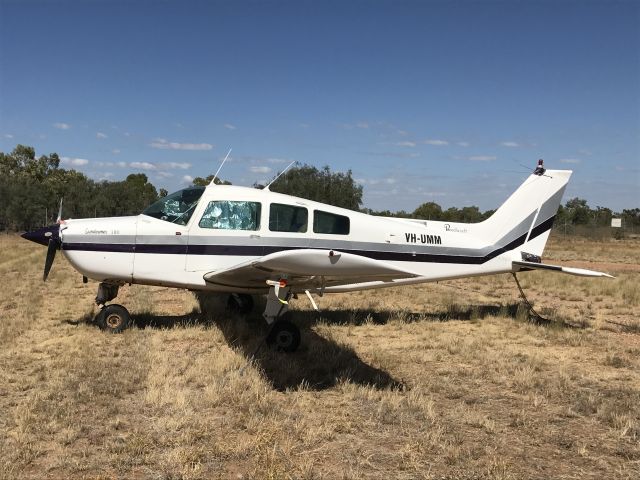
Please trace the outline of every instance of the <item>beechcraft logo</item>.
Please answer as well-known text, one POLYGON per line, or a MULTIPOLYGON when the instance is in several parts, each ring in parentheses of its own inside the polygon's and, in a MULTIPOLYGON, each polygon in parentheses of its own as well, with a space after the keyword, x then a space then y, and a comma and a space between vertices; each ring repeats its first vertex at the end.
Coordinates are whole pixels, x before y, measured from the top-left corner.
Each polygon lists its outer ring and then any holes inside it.
POLYGON ((405 233, 406 242, 411 243, 419 243, 433 245, 442 245, 441 237, 438 235, 417 234, 413 233, 405 233))

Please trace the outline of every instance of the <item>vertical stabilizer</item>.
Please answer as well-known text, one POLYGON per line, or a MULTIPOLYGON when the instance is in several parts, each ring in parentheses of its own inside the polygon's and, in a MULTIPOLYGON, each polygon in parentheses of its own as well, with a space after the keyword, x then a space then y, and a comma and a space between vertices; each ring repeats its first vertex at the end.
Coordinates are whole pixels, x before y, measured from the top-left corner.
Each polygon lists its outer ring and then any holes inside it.
POLYGON ((572 172, 568 170, 543 170, 542 173, 537 172, 529 176, 525 181, 498 209, 490 218, 477 225, 477 233, 491 243, 495 243, 502 239, 500 243, 507 244, 523 237, 525 244, 518 249, 534 255, 541 256, 552 225, 566 187, 572 172))

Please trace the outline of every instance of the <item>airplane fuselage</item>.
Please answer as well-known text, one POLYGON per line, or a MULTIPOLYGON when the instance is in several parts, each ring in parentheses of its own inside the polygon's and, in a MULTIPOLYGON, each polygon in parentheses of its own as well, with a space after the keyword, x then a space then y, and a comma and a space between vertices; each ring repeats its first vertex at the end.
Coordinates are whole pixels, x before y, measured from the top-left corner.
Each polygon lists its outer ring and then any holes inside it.
POLYGON ((198 290, 229 292, 265 293, 269 286, 244 285, 222 285, 205 281, 206 274, 256 260, 272 253, 291 250, 334 250, 384 262, 415 273, 415 278, 382 282, 370 279, 360 282, 356 280, 323 285, 324 292, 343 291, 512 271, 513 249, 526 242, 545 241, 558 205, 541 212, 534 203, 530 213, 504 231, 486 222, 473 224, 378 217, 265 190, 233 186, 210 186, 203 190, 187 221, 181 215, 159 218, 145 214, 125 217, 66 220, 60 228, 61 250, 68 260, 82 275, 101 282, 146 284, 198 290))

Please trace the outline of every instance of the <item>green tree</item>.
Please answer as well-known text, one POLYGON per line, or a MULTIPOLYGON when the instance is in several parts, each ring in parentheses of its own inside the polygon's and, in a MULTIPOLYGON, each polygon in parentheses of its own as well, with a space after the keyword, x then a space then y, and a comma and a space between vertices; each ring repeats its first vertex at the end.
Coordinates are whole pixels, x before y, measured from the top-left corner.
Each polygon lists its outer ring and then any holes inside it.
POLYGON ((320 170, 315 167, 307 165, 301 166, 292 168, 274 182, 270 189, 275 192, 287 194, 353 210, 359 210, 362 203, 362 187, 354 181, 351 170, 344 172, 332 172, 327 165, 320 170))
POLYGON ((575 197, 567 201, 565 206, 567 218, 571 224, 576 225, 585 225, 589 223, 591 217, 590 212, 591 212, 586 200, 575 197))
POLYGON ((412 216, 416 218, 430 220, 438 220, 442 219, 443 213, 441 206, 434 202, 429 202, 421 204, 413 213, 412 216))
MULTIPOLYGON (((208 186, 211 182, 214 177, 214 174, 211 174, 205 178, 199 177, 193 178, 192 184, 196 186, 208 186)), ((214 184, 217 185, 231 185, 232 183, 226 180, 221 180, 220 178, 216 177, 214 184)))

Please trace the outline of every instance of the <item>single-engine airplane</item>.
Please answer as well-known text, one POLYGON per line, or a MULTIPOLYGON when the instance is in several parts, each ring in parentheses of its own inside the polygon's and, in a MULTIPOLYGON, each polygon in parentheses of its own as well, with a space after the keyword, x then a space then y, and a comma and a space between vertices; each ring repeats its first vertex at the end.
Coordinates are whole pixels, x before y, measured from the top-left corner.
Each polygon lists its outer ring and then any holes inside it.
POLYGON ((191 186, 160 199, 136 216, 60 220, 57 224, 23 234, 24 238, 48 246, 43 279, 47 278, 57 250, 61 251, 86 282, 88 277, 99 282, 96 303, 102 308, 95 321, 106 331, 121 332, 131 323, 129 312, 122 305, 106 304, 116 297, 121 286, 134 283, 230 294, 229 303, 245 314, 253 308, 252 295, 268 295, 263 316, 271 328, 266 341, 281 351, 294 352, 300 344, 300 330, 284 317, 292 298, 304 293, 317 310, 312 294, 318 295, 432 282, 460 278, 540 269, 582 276, 610 276, 605 273, 542 263, 541 256, 564 191, 572 172, 567 170, 546 170, 540 160, 537 168, 489 219, 473 224, 374 216, 263 189, 225 185, 191 186))

